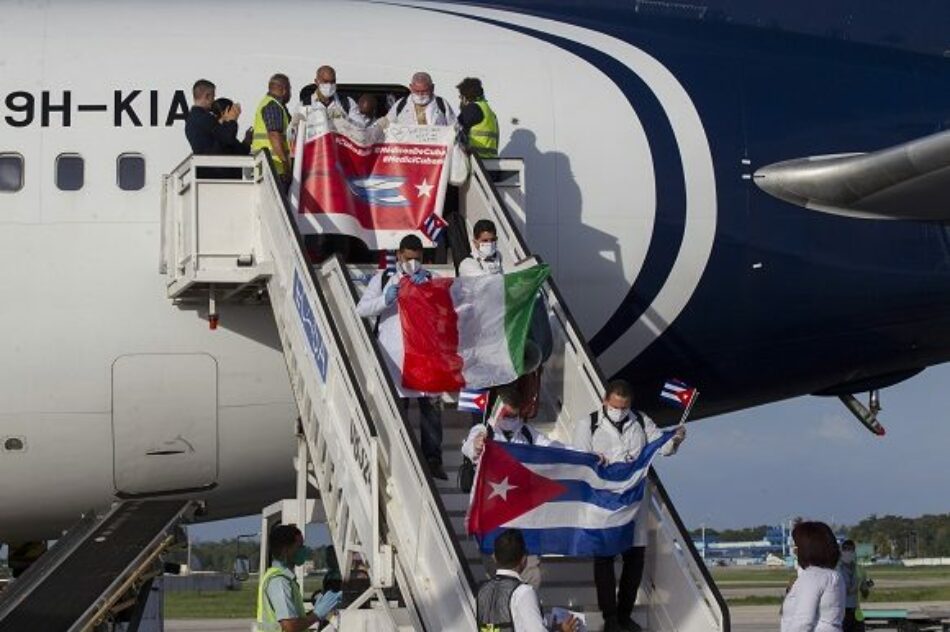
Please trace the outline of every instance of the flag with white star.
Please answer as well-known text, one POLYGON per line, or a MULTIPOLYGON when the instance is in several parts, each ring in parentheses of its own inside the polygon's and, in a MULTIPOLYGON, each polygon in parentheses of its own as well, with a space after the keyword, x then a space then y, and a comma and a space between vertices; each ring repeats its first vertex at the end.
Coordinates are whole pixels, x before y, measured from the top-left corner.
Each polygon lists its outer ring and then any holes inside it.
POLYGON ((309 108, 297 131, 293 180, 290 190, 290 204, 298 210, 297 224, 303 234, 329 233, 350 235, 360 239, 372 249, 394 249, 405 234, 414 233, 428 245, 434 245, 442 235, 446 224, 442 217, 446 188, 451 168, 455 135, 453 127, 388 125, 360 129, 343 119, 328 119, 323 108, 309 108))
POLYGON ((646 445, 635 460, 599 466, 597 455, 566 449, 488 440, 480 459, 468 517, 468 532, 475 535, 483 552, 492 553, 495 538, 505 529, 516 528, 522 531, 529 553, 575 556, 605 556, 619 553, 632 546, 636 522, 641 514, 641 503, 648 480, 647 474, 654 457, 674 433, 667 432, 646 445))

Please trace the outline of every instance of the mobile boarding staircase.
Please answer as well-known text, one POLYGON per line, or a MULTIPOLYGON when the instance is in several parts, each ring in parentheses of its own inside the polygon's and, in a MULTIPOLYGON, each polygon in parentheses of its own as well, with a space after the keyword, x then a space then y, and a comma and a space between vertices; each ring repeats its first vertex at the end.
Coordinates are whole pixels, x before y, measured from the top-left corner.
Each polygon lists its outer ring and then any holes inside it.
MULTIPOLYGON (((179 303, 205 302, 226 327, 228 302, 270 300, 300 416, 297 427, 286 430, 297 434, 297 498, 280 501, 264 510, 264 530, 276 520, 300 525, 319 520, 328 524, 345 584, 361 576, 365 589, 349 598, 336 623, 341 630, 417 630, 470 632, 475 629, 475 587, 485 576, 475 544, 463 531, 467 498, 452 481, 434 483, 421 456, 411 423, 401 408, 371 330, 355 313, 355 303, 373 269, 344 266, 334 258, 314 268, 304 253, 294 214, 278 190, 267 153, 249 157, 189 157, 163 180, 162 270, 167 276, 167 297, 179 303), (202 167, 239 169, 241 179, 205 179, 196 173, 202 167)), ((647 630, 689 632, 728 631, 728 611, 655 474, 647 513, 652 537, 636 616, 647 630)), ((561 438, 569 438, 571 425, 598 407, 604 381, 552 279, 542 287, 555 342, 543 375, 541 428, 561 438)), ((524 204, 522 165, 519 160, 473 161, 471 176, 461 191, 461 210, 469 227, 480 218, 491 218, 499 229, 499 248, 509 271, 536 264, 508 210, 524 204)), ((576 610, 596 611, 590 560, 544 558, 542 598, 546 606, 569 606, 576 610)), ((445 468, 454 474, 460 461, 459 448, 471 416, 445 411, 445 468)), ((599 629, 598 614, 587 617, 591 630, 599 629)), ((438 273, 454 274, 448 266, 438 273)))

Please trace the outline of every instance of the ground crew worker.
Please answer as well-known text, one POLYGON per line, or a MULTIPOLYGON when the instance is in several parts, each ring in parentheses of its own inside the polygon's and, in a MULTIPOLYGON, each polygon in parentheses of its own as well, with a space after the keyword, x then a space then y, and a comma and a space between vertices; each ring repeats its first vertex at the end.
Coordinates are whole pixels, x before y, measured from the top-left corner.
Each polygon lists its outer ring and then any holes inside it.
POLYGON ((321 104, 326 108, 328 119, 345 119, 355 106, 354 101, 348 97, 341 98, 337 93, 336 69, 328 65, 323 65, 318 68, 315 76, 314 83, 306 86, 301 90, 300 96, 301 104, 307 106, 321 104))
POLYGON ((254 119, 251 149, 252 153, 268 148, 271 152, 272 158, 282 192, 286 193, 292 176, 290 149, 287 137, 287 131, 291 118, 286 106, 289 99, 291 87, 287 75, 278 73, 271 77, 268 84, 268 92, 258 105, 254 119))
POLYGON ((305 610, 301 589, 293 572, 293 567, 302 565, 307 559, 302 534, 298 528, 292 525, 279 525, 272 530, 268 540, 273 563, 260 580, 257 609, 256 632, 301 632, 326 619, 338 607, 343 592, 324 591, 315 601, 313 611, 308 614, 305 610))
POLYGON ((433 477, 442 480, 449 479, 442 466, 442 403, 440 394, 424 393, 403 387, 401 369, 403 358, 402 328, 397 303, 400 282, 406 277, 414 284, 429 282, 432 275, 422 267, 423 246, 419 236, 410 234, 402 238, 398 246, 396 271, 380 270, 370 281, 356 308, 359 316, 365 318, 376 318, 374 329, 379 340, 388 369, 407 415, 410 399, 416 399, 419 405, 421 417, 420 430, 422 451, 433 477))
MULTIPOLYGON (((527 561, 526 548, 523 536, 517 529, 508 529, 499 535, 495 542, 494 557, 498 569, 494 577, 480 585, 477 595, 477 624, 479 632, 498 632, 511 629, 515 632, 547 632, 548 628, 544 625, 540 604, 535 589, 523 581, 520 574, 527 561)), ((576 632, 581 624, 572 615, 556 629, 562 632, 576 632)))
POLYGON ((868 579, 864 568, 857 561, 854 541, 849 539, 842 542, 840 560, 837 569, 845 584, 845 612, 842 624, 843 632, 865 632, 864 615, 860 605, 861 598, 867 598, 873 583, 868 579))
POLYGON ((481 158, 498 158, 499 127, 496 115, 485 100, 483 88, 480 79, 468 77, 464 79, 456 86, 459 92, 461 105, 458 120, 467 140, 467 146, 470 152, 481 158))
POLYGON ((489 219, 479 219, 473 227, 472 251, 470 256, 462 260, 459 266, 459 276, 468 277, 503 273, 501 257, 497 249, 497 230, 495 224, 489 219))
MULTIPOLYGON (((603 463, 627 462, 635 460, 647 443, 660 438, 661 431, 649 417, 632 409, 632 387, 625 380, 613 380, 608 384, 601 409, 576 422, 573 444, 576 449, 599 454, 603 463)), ((631 618, 644 567, 647 536, 647 520, 637 520, 635 534, 630 547, 622 553, 623 567, 618 588, 615 573, 613 556, 594 557, 594 577, 599 607, 603 614, 606 632, 641 630, 640 626, 631 618)), ((671 456, 685 439, 685 428, 679 426, 673 439, 663 446, 661 454, 671 456)), ((644 499, 644 507, 650 501, 644 499)))
POLYGON ((410 85, 411 94, 396 101, 391 108, 387 115, 387 119, 392 123, 404 125, 427 125, 454 126, 457 121, 456 116, 450 105, 441 97, 434 95, 434 84, 430 75, 425 72, 416 72, 413 76, 410 85))

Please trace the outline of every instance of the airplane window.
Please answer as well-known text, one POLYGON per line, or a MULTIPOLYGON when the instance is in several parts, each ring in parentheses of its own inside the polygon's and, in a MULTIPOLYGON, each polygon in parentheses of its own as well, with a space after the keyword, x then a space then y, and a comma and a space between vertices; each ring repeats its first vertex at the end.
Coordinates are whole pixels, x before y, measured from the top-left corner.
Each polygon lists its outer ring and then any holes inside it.
POLYGON ((22 189, 24 180, 24 159, 20 154, 12 153, 0 153, 0 192, 15 192, 22 189))
POLYGON ((84 182, 84 160, 79 154, 61 154, 57 157, 56 164, 56 187, 63 191, 76 191, 82 189, 84 182))
POLYGON ((117 160, 117 182, 120 189, 124 191, 137 191, 143 189, 145 185, 145 160, 143 156, 139 154, 128 153, 120 154, 117 160))

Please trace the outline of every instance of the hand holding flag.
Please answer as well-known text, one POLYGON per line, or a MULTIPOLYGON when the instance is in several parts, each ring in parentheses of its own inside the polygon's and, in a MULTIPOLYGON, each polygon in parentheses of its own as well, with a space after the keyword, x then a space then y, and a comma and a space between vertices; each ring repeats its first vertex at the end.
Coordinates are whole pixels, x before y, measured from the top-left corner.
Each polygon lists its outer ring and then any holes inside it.
POLYGON ((689 386, 681 380, 675 378, 667 380, 663 387, 660 395, 661 401, 669 405, 682 409, 683 413, 678 425, 683 426, 693 406, 699 395, 698 389, 689 386))

